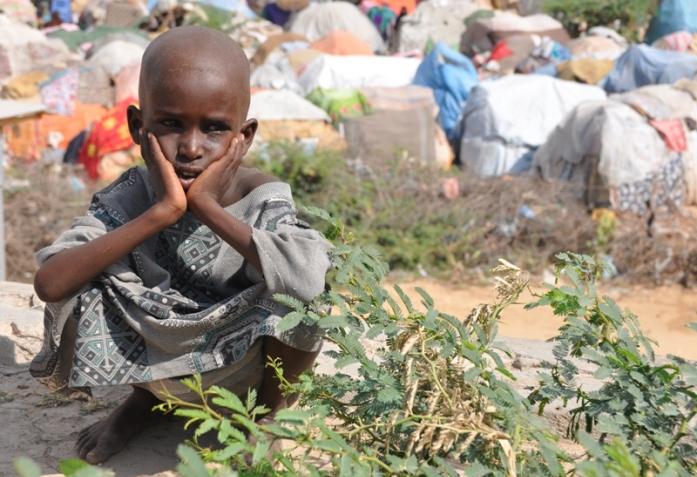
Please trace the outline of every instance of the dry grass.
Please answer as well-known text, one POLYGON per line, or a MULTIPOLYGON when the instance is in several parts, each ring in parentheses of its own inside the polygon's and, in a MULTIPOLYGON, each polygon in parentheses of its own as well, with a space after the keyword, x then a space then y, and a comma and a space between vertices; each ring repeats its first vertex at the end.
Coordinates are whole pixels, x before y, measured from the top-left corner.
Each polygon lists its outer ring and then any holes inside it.
MULTIPOLYGON (((365 208, 359 215, 367 231, 388 225, 400 230, 429 227, 438 238, 433 250, 423 254, 445 263, 444 277, 460 281, 476 276, 471 270, 489 270, 501 256, 527 270, 539 272, 553 261, 556 253, 567 251, 596 254, 606 253, 612 260, 621 278, 629 282, 644 284, 681 283, 689 287, 697 283, 697 219, 688 212, 662 217, 640 217, 625 215, 616 218, 617 229, 607 245, 598 246, 599 223, 593 220, 587 208, 575 198, 578 194, 568 184, 538 179, 504 177, 480 179, 461 174, 457 177, 460 193, 455 199, 447 199, 443 193, 442 175, 402 163, 398 169, 390 165, 374 168, 372 173, 360 179, 374 188, 373 199, 357 205, 345 205, 336 211, 342 219, 350 219, 351 207, 365 208)), ((74 176, 81 177, 81 172, 67 166, 44 166, 35 164, 14 168, 9 175, 29 182, 29 186, 5 193, 5 231, 8 281, 31 282, 38 267, 34 256, 37 251, 50 244, 72 224, 73 219, 86 211, 92 194, 99 186, 92 185, 83 190, 74 190, 70 183, 74 176)), ((314 197, 320 202, 347 200, 340 190, 323 190, 314 197)), ((364 185, 342 191, 350 196, 365 194, 364 185)), ((401 245, 399 233, 394 233, 392 247, 408 249, 409 244, 401 245)))

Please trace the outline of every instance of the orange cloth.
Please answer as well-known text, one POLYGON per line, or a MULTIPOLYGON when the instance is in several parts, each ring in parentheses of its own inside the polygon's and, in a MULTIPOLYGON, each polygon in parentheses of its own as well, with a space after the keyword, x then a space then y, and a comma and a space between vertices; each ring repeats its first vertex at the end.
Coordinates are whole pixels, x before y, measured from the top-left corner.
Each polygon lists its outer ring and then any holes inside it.
POLYGON ((4 135, 7 141, 7 148, 10 154, 16 157, 31 161, 40 159, 44 148, 48 146, 48 136, 50 132, 59 132, 63 139, 58 143, 58 148, 66 148, 70 141, 93 122, 101 118, 108 110, 100 104, 86 104, 76 100, 73 115, 69 116, 54 114, 44 114, 41 119, 25 121, 6 127, 4 135))
POLYGON ((80 151, 77 162, 84 165, 90 178, 96 180, 99 176, 99 163, 104 155, 114 152, 129 149, 134 145, 128 127, 126 110, 130 104, 139 104, 135 98, 128 98, 118 103, 108 111, 106 115, 94 125, 80 151))
POLYGON ((383 0, 379 1, 375 1, 371 2, 378 6, 385 5, 397 15, 399 15, 402 7, 406 9, 407 14, 411 14, 415 9, 417 5, 417 0, 383 0))
POLYGON ((311 44, 310 48, 324 53, 335 55, 374 55, 374 53, 369 45, 348 31, 339 30, 330 33, 311 44))

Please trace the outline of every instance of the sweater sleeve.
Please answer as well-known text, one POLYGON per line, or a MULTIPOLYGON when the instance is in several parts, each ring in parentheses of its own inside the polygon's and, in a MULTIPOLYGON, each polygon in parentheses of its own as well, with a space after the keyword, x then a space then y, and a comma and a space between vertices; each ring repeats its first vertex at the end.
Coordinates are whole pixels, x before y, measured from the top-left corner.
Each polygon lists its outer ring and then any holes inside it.
POLYGON ((292 200, 286 197, 276 197, 265 200, 259 217, 253 228, 252 238, 257 248, 262 267, 261 273, 250 264, 247 265, 247 276, 254 282, 266 281, 270 293, 288 294, 307 304, 324 290, 326 273, 331 269, 330 250, 333 246, 307 224, 297 218, 297 211, 292 200))

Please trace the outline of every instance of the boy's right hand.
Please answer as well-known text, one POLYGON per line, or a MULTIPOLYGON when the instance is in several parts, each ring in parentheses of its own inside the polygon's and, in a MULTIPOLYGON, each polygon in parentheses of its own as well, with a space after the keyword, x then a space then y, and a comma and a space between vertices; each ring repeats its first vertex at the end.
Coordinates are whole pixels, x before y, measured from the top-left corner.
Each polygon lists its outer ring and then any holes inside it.
POLYGON ((156 193, 157 201, 157 205, 161 205, 173 224, 187 211, 187 201, 186 194, 177 176, 172 164, 166 159, 155 136, 147 131, 143 127, 139 131, 141 142, 141 153, 143 157, 150 174, 151 180, 156 193))

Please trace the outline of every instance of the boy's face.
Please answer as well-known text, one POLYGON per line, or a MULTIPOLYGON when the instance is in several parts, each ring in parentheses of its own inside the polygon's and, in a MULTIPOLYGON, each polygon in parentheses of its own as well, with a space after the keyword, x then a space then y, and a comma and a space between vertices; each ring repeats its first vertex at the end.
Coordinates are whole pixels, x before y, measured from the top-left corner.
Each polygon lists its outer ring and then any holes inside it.
MULTIPOLYGON (((192 65, 188 66, 179 66, 175 68, 161 68, 150 73, 146 87, 141 89, 145 97, 141 99, 141 110, 132 106, 129 110, 129 125, 135 141, 138 136, 137 130, 142 127, 155 135, 166 158, 174 167, 178 175, 183 179, 197 176, 212 163, 222 158, 227 151, 233 138, 242 134, 246 152, 252 142, 256 128, 256 120, 245 120, 247 107, 244 103, 244 91, 232 84, 229 76, 219 69, 192 65)), ((191 181, 184 180, 183 184, 191 181)))

